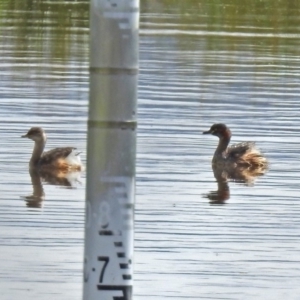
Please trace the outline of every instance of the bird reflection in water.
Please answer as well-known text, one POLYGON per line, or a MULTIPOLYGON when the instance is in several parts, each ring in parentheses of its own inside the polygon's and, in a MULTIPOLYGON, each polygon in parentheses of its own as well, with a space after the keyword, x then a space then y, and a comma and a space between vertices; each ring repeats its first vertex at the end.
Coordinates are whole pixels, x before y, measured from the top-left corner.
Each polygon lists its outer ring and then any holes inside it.
POLYGON ((39 168, 29 168, 29 174, 31 178, 31 181, 33 189, 33 194, 21 198, 25 200, 27 206, 33 208, 41 208, 43 204, 45 197, 45 193, 43 184, 55 185, 67 188, 76 188, 81 182, 81 171, 61 172, 53 172, 42 170, 37 169, 39 168))
POLYGON ((204 195, 204 197, 209 199, 211 204, 225 204, 230 197, 230 191, 229 182, 234 182, 243 184, 247 186, 253 186, 255 181, 257 177, 264 175, 267 170, 265 167, 259 169, 257 168, 244 168, 228 169, 220 168, 216 165, 212 165, 212 169, 216 180, 218 189, 216 191, 212 191, 204 195))

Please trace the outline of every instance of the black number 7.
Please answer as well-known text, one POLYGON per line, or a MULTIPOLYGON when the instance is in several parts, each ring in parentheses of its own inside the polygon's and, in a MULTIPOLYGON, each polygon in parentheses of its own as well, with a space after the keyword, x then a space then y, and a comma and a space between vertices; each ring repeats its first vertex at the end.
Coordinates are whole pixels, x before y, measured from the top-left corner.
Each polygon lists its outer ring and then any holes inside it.
POLYGON ((98 261, 104 261, 104 263, 100 274, 99 283, 102 283, 103 281, 104 273, 109 261, 109 257, 104 257, 100 256, 99 258, 98 256, 98 261))

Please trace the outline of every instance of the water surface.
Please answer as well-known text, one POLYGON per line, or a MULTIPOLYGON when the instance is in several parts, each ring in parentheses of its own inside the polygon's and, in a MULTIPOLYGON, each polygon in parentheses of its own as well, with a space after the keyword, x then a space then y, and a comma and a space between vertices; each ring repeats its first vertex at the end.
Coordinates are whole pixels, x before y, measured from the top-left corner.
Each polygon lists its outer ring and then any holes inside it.
MULTIPOLYGON (((289 6, 281 1, 255 1, 245 4, 234 0, 225 5, 220 1, 183 1, 143 1, 141 17, 139 98, 138 110, 137 183, 135 237, 135 299, 277 299, 281 298, 298 299, 299 251, 298 243, 300 226, 299 213, 299 123, 299 5, 295 4, 289 6), (269 172, 250 183, 228 180, 228 198, 222 201, 211 201, 207 196, 219 187, 209 164, 218 140, 212 136, 203 136, 202 132, 217 122, 227 123, 233 133, 232 142, 254 140, 270 161, 269 172)), ((82 157, 85 163, 88 95, 88 1, 54 1, 42 3, 34 1, 5 1, 1 2, 0 37, 0 73, 1 118, 0 135, 2 146, 0 151, 1 193, 0 249, 1 253, 0 286, 3 300, 16 299, 81 299, 82 281, 84 199, 85 173, 81 177, 81 181, 70 187, 43 182, 44 200, 37 205, 30 205, 25 197, 34 193, 27 167, 33 142, 19 138, 33 125, 43 126, 49 135, 47 149, 58 146, 76 146, 83 152, 82 157)))

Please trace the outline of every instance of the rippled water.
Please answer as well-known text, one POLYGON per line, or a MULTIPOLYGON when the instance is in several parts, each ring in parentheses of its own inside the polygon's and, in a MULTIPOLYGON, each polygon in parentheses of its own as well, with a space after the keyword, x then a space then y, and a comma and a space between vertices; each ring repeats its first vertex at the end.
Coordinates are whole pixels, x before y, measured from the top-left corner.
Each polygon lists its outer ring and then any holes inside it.
MULTIPOLYGON (((299 10, 297 6, 287 9, 276 1, 274 11, 261 8, 256 10, 232 0, 231 5, 213 7, 201 1, 187 1, 185 6, 169 5, 175 1, 147 2, 142 5, 140 49, 139 116, 137 163, 137 182, 135 238, 135 299, 281 299, 298 299, 300 207, 299 198, 299 92, 299 10), (202 135, 215 122, 225 122, 233 131, 233 142, 254 140, 270 161, 269 172, 251 182, 228 180, 226 199, 210 200, 209 195, 219 189, 210 162, 217 143, 217 137, 202 135), (212 14, 213 8, 218 8, 216 15, 212 14)), ((24 197, 32 195, 33 189, 27 167, 33 142, 19 138, 33 125, 43 126, 48 134, 48 149, 61 145, 77 146, 83 152, 82 157, 85 162, 88 85, 88 2, 53 1, 43 5, 26 6, 23 1, 4 1, 1 5, 0 53, 1 137, 0 164, 1 203, 0 240, 1 257, 0 286, 3 299, 81 299, 82 277, 84 196, 85 174, 72 187, 43 182, 44 200, 33 203, 24 197)))

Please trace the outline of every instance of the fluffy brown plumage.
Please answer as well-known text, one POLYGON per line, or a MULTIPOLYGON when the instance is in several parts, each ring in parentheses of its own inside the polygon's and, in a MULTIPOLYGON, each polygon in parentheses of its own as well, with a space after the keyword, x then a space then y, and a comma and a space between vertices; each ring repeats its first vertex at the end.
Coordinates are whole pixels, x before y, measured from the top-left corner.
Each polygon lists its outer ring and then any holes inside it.
POLYGON ((31 139, 35 142, 33 151, 32 156, 30 160, 30 167, 37 167, 41 169, 55 169, 63 171, 81 170, 82 166, 79 154, 81 153, 75 152, 76 148, 72 147, 56 148, 46 152, 44 150, 46 144, 47 138, 45 132, 42 128, 38 127, 32 127, 26 134, 21 137, 31 139))
POLYGON ((255 142, 245 142, 236 144, 228 147, 231 137, 231 132, 229 128, 224 124, 213 124, 209 130, 202 134, 211 134, 219 137, 219 143, 213 157, 212 163, 215 165, 218 165, 222 168, 236 168, 240 169, 249 168, 249 170, 255 170, 256 173, 259 168, 261 174, 266 169, 268 164, 267 160, 255 146, 255 142))

